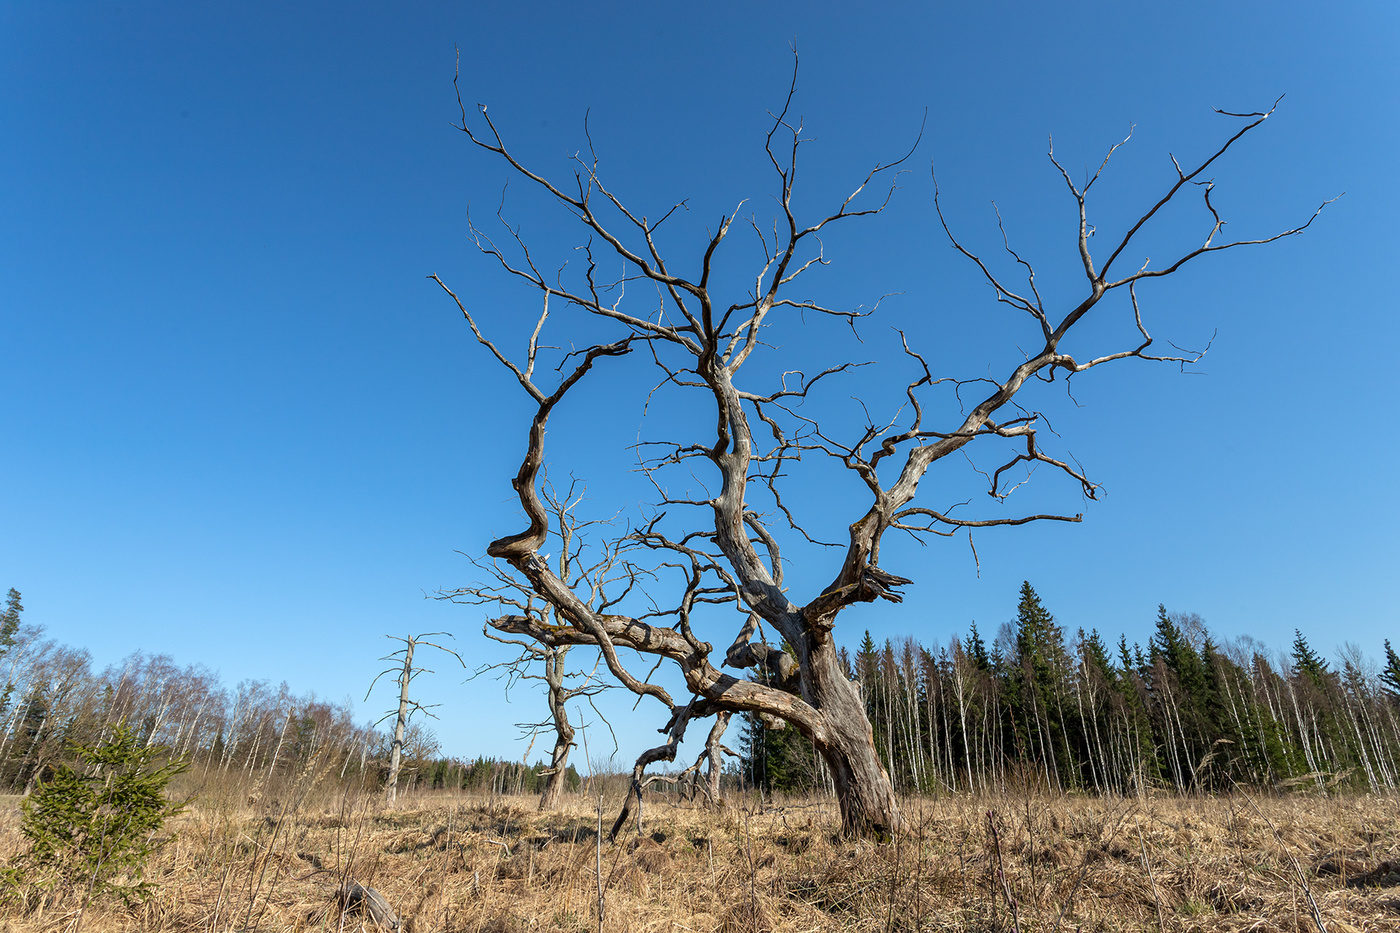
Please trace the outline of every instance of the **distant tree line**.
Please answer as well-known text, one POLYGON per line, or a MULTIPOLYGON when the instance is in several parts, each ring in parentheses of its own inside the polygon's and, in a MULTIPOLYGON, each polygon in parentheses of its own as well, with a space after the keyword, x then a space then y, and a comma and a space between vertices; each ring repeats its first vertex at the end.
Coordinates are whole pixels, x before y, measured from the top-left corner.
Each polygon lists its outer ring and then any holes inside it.
MULTIPOLYGON (((1400 787, 1400 658, 1387 640, 1379 666, 1348 645, 1333 665, 1296 632, 1290 651, 1271 655, 1249 637, 1220 645, 1197 616, 1159 612, 1148 644, 1108 643, 1096 631, 1069 636, 1025 583, 1015 617, 988 645, 976 626, 944 647, 921 645, 911 638, 877 645, 868 634, 858 651, 841 655, 848 676, 859 684, 883 762, 901 792, 996 791, 1028 781, 1059 790, 1131 792, 1150 785, 1211 792, 1235 785, 1340 787, 1380 791, 1400 787)), ((30 792, 76 744, 97 745, 121 723, 135 729, 143 742, 192 761, 188 780, 237 779, 253 791, 337 780, 377 789, 388 772, 389 735, 356 722, 351 708, 263 681, 243 681, 231 690, 202 665, 180 666, 164 655, 137 654, 97 672, 88 653, 44 637, 43 629, 23 623, 21 595, 11 588, 0 613, 0 792, 30 792)), ((541 790, 546 764, 444 757, 432 731, 414 724, 405 736, 404 789, 534 794, 541 790)), ((775 790, 808 790, 830 785, 819 758, 795 729, 770 730, 753 718, 744 723, 738 779, 775 790)), ((578 788, 580 775, 570 766, 567 786, 578 788)))
MULTIPOLYGON (((355 722, 351 706, 293 693, 286 683, 275 686, 266 681, 243 681, 230 691, 213 672, 199 665, 179 666, 168 656, 137 653, 101 671, 93 671, 89 653, 45 637, 41 627, 23 623, 21 594, 11 588, 0 616, 0 793, 27 793, 53 773, 54 765, 69 758, 74 745, 95 745, 112 736, 119 724, 133 728, 141 743, 192 762, 186 779, 199 784, 215 778, 233 779, 252 793, 282 794, 292 786, 307 788, 329 782, 380 788, 388 773, 391 737, 388 732, 355 722)), ((487 758, 471 760, 444 757, 432 730, 410 722, 403 741, 403 790, 455 789, 483 793, 540 793, 548 766, 487 758)), ((581 778, 572 766, 566 775, 568 789, 577 789, 581 778)))
MULTIPOLYGON (((377 779, 384 755, 387 737, 368 726, 355 724, 350 706, 293 693, 285 683, 275 687, 266 681, 243 681, 231 690, 222 685, 217 675, 200 665, 178 666, 169 656, 138 653, 101 671, 93 671, 89 653, 44 637, 42 627, 21 624, 21 594, 11 588, 0 623, 0 792, 28 793, 77 745, 98 745, 123 724, 135 730, 142 743, 190 760, 192 781, 230 775, 262 787, 274 787, 293 779, 306 784, 327 779, 346 780, 377 779)), ((419 757, 426 760, 438 751, 430 733, 417 735, 419 757)))
MULTIPOLYGON (((505 761, 484 756, 470 761, 453 758, 437 759, 427 763, 421 773, 421 788, 427 790, 459 790, 480 793, 537 795, 542 791, 548 776, 548 765, 540 760, 531 766, 519 761, 505 761)), ((565 788, 575 792, 581 785, 581 778, 574 766, 569 765, 565 772, 565 788)))
MULTIPOLYGON (((1112 646, 1096 631, 1067 634, 1025 582, 1014 621, 1003 626, 990 646, 974 623, 964 638, 954 637, 947 647, 925 647, 910 637, 878 646, 868 634, 855 654, 841 654, 848 676, 860 686, 883 763, 901 792, 996 791, 1027 781, 1050 789, 1132 793, 1152 785, 1188 792, 1304 785, 1378 791, 1400 787, 1400 658, 1386 640, 1382 664, 1372 665, 1354 645, 1343 646, 1335 668, 1297 631, 1289 652, 1272 655, 1248 636, 1221 645, 1197 615, 1172 614, 1159 605, 1154 633, 1145 647, 1121 636, 1112 646)), ((829 781, 809 742, 793 729, 770 730, 752 716, 745 722, 740 769, 742 781, 774 790, 815 790, 829 781)))

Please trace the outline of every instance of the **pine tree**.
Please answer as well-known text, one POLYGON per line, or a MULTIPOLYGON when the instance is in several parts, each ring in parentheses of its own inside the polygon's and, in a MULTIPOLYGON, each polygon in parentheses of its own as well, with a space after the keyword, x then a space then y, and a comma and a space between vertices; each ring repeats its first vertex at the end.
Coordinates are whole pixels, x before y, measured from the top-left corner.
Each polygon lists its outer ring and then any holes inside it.
POLYGON ((1299 672, 1306 675, 1320 688, 1325 687, 1325 678, 1328 673, 1328 665, 1310 646, 1300 630, 1295 629, 1295 639, 1293 643, 1291 655, 1295 665, 1299 672))
POLYGON ((969 655, 978 669, 985 672, 990 671, 991 667, 989 655, 985 644, 978 631, 975 619, 971 624, 966 646, 969 655))
POLYGON ((16 589, 12 588, 8 591, 4 613, 0 613, 0 658, 3 658, 8 651, 16 642, 16 634, 19 627, 21 614, 24 608, 21 603, 21 595, 16 589))
POLYGON ((1381 674, 1380 678, 1385 687, 1386 692, 1393 698, 1400 702, 1400 657, 1392 648, 1388 638, 1384 643, 1386 662, 1381 674))

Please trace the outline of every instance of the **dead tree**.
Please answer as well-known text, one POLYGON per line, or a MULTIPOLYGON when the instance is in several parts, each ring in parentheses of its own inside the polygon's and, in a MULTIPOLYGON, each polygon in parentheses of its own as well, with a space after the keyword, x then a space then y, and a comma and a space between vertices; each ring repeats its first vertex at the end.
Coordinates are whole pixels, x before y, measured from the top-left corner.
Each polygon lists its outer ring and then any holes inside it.
POLYGON ((380 659, 397 663, 378 674, 371 683, 365 697, 366 701, 380 678, 392 673, 399 688, 399 702, 396 710, 389 710, 374 726, 393 716, 395 724, 391 746, 390 769, 386 784, 386 793, 390 804, 395 802, 404 745, 405 732, 410 718, 414 713, 421 712, 432 718, 437 718, 430 710, 439 704, 424 705, 409 698, 409 692, 412 680, 422 673, 435 673, 429 669, 414 666, 415 649, 421 644, 448 653, 466 667, 460 656, 453 650, 426 639, 443 635, 453 637, 448 632, 434 632, 404 637, 384 636, 404 643, 405 647, 380 659))
MULTIPOLYGON (((539 807, 541 811, 557 808, 567 777, 568 760, 575 733, 567 715, 566 702, 581 697, 587 700, 602 721, 607 721, 592 703, 592 698, 610 686, 597 676, 601 654, 590 671, 566 672, 566 656, 575 642, 555 636, 561 622, 525 587, 493 564, 477 564, 496 581, 496 586, 467 587, 441 594, 441 598, 470 605, 510 605, 526 615, 539 615, 539 634, 531 634, 530 642, 492 635, 489 623, 482 629, 487 638, 522 649, 522 654, 513 660, 481 666, 473 678, 491 670, 505 671, 507 692, 518 680, 543 680, 550 717, 542 722, 516 724, 531 743, 524 754, 527 758, 537 736, 546 729, 554 730, 555 742, 539 807), (577 686, 566 687, 565 680, 570 677, 582 678, 577 686), (543 674, 531 673, 536 663, 542 664, 543 674)), ((613 562, 604 548, 604 559, 592 565, 582 565, 586 533, 589 526, 610 524, 608 520, 580 521, 576 511, 584 498, 584 489, 575 479, 561 494, 545 477, 541 483, 541 495, 559 551, 556 571, 560 579, 570 581, 574 587, 601 584, 613 562)))
MULTIPOLYGON (((591 139, 565 184, 553 181, 518 158, 483 105, 458 127, 472 146, 580 225, 579 263, 550 267, 503 216, 501 244, 473 221, 469 228, 483 256, 544 299, 520 363, 488 336, 480 316, 435 275, 431 277, 455 302, 477 340, 535 403, 522 460, 512 484, 530 526, 488 544, 496 568, 550 613, 503 600, 490 625, 500 632, 598 647, 610 673, 622 686, 667 707, 666 743, 643 754, 634 770, 634 792, 646 763, 671 759, 691 717, 722 710, 785 720, 811 740, 831 773, 846 834, 882 836, 904 826, 890 780, 880 761, 860 697, 841 666, 834 631, 842 611, 856 604, 900 600, 910 580, 881 565, 881 542, 891 529, 922 537, 1041 521, 1079 522, 1079 513, 964 518, 915 499, 931 467, 956 467, 965 448, 1007 448, 1002 465, 986 475, 991 496, 1004 501, 1022 472, 1043 466, 1064 475, 1087 500, 1100 491, 1078 465, 1042 450, 1038 431, 1045 419, 1019 396, 1023 390, 1125 359, 1191 364, 1201 353, 1156 354, 1139 302, 1138 287, 1175 273, 1201 256, 1299 234, 1313 222, 1258 239, 1225 241, 1208 169, 1274 112, 1220 113, 1240 123, 1214 151, 1185 168, 1173 158, 1164 187, 1120 234, 1099 228, 1093 250, 1087 198, 1120 142, 1082 184, 1049 155, 1079 213, 1074 268, 1082 267, 1082 294, 1060 307, 1048 306, 1037 288, 1032 264, 1006 244, 1008 266, 1025 274, 1025 287, 1014 285, 951 233, 934 187, 932 207, 951 243, 991 285, 997 300, 1022 314, 1028 330, 1007 340, 1026 349, 1019 361, 996 374, 982 360, 963 361, 975 377, 936 374, 901 332, 897 354, 912 374, 885 416, 845 425, 823 388, 856 366, 848 349, 802 373, 771 349, 784 329, 831 319, 849 333, 872 311, 834 307, 793 292, 796 283, 826 264, 819 237, 826 229, 883 211, 905 158, 876 165, 835 208, 801 221, 794 196, 803 123, 789 116, 796 80, 765 139, 777 204, 773 226, 748 218, 758 247, 745 274, 728 239, 738 210, 709 229, 686 264, 668 253, 657 231, 687 208, 682 201, 657 216, 635 208, 603 180, 591 139), (658 370, 657 391, 682 393, 707 413, 662 426, 680 436, 643 440, 638 447, 655 508, 606 550, 609 572, 582 584, 560 577, 540 554, 553 529, 538 489, 547 423, 559 404, 597 365, 618 366, 633 353, 658 370), (821 590, 802 594, 785 586, 785 563, 815 542, 802 518, 838 507, 842 500, 826 493, 808 514, 783 495, 790 474, 823 455, 849 471, 859 502, 821 590), (1168 204, 1193 191, 1203 198, 1203 238, 1184 246, 1166 262, 1119 271, 1136 253, 1136 241, 1168 204), (1115 352, 1086 356, 1068 338, 1094 313, 1122 315, 1139 336, 1115 352), (623 664, 621 648, 675 662, 690 697, 682 698, 623 664), (572 352, 551 353, 540 341, 552 304, 567 310, 572 352), (721 631, 739 629, 719 660, 700 632, 721 631), (558 379, 540 380, 536 365, 557 359, 558 379), (755 672, 749 679, 722 672, 721 666, 755 672)), ((608 385, 606 411, 619 409, 615 380, 608 385)))
POLYGON ((707 737, 705 746, 692 767, 692 785, 690 793, 693 800, 697 787, 703 790, 708 804, 721 804, 721 782, 724 756, 738 757, 737 753, 723 744, 722 740, 733 714, 722 710, 715 714, 715 721, 707 737), (700 783, 699 777, 701 764, 705 764, 704 782, 700 783))
POLYGON ((567 780, 568 759, 575 742, 575 730, 568 716, 566 705, 569 701, 582 697, 589 699, 610 686, 597 680, 597 665, 589 672, 567 672, 566 659, 572 645, 547 636, 543 641, 529 641, 506 638, 493 634, 488 624, 482 628, 487 638, 522 649, 522 654, 514 660, 480 668, 478 675, 492 669, 505 669, 510 680, 539 680, 545 683, 549 717, 545 721, 516 724, 528 738, 532 749, 535 738, 544 730, 552 730, 555 736, 549 768, 540 773, 548 778, 541 793, 539 809, 545 811, 557 809, 567 780), (565 679, 572 676, 583 678, 577 686, 566 686, 565 679), (537 663, 542 669, 542 674, 531 673, 537 663))

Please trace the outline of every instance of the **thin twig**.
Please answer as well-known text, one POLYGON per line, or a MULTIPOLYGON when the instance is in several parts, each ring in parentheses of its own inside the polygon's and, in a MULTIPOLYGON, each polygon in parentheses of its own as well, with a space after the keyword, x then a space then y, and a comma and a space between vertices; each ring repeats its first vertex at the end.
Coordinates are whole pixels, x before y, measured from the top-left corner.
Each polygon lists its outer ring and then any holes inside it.
POLYGON ((1148 874, 1153 894, 1154 903, 1158 920, 1159 929, 1165 933, 1166 928, 1159 894, 1151 864, 1148 857, 1144 839, 1139 822, 1135 818, 1135 825, 1139 839, 1142 861, 1148 874))
POLYGON ((1275 838, 1283 849, 1289 860, 1299 884, 1309 905, 1313 920, 1320 933, 1328 933, 1322 917, 1321 912, 1299 863, 1289 847, 1284 841, 1275 825, 1257 806, 1251 797, 1241 790, 1246 800, 1257 815, 1268 824, 1275 838))
POLYGON ((987 815, 987 820, 994 847, 997 862, 995 876, 1000 883, 1000 888, 1012 917, 1014 933, 1020 933, 1018 911, 1016 902, 1011 892, 1004 870, 1004 863, 998 833, 994 819, 994 811, 988 810, 987 815))

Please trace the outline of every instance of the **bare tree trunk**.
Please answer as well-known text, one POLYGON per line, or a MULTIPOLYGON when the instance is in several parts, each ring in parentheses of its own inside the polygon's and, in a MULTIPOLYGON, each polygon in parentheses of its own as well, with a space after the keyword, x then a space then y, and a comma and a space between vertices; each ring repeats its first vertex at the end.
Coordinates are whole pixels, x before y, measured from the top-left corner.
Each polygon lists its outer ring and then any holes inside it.
MULTIPOLYGON (((1232 115, 1249 121, 1195 168, 1180 167, 1164 196, 1155 198, 1096 268, 1085 198, 1098 173, 1079 187, 1052 156, 1079 210, 1078 250, 1088 282, 1079 302, 1054 309, 1010 291, 949 230, 934 189, 934 210, 953 247, 978 267, 1002 300, 1029 314, 1039 325, 1044 344, 1000 378, 985 380, 987 394, 937 430, 927 424, 915 391, 958 379, 934 376, 923 357, 905 341, 902 349, 914 370, 904 392, 912 407, 907 421, 871 429, 850 448, 826 440, 815 417, 790 418, 784 399, 805 399, 816 380, 845 373, 851 364, 834 366, 798 383, 739 380, 763 333, 791 308, 850 322, 862 315, 793 296, 792 282, 810 268, 826 264, 816 237, 828 225, 881 212, 885 204, 854 200, 871 184, 882 184, 910 156, 877 165, 834 211, 800 224, 792 206, 801 129, 788 118, 792 89, 765 138, 764 150, 775 171, 781 219, 764 245, 753 288, 732 300, 713 289, 710 271, 735 217, 725 215, 709 234, 693 280, 673 271, 653 234, 657 227, 602 185, 595 160, 582 159, 571 181, 559 188, 515 159, 483 105, 474 130, 463 107, 460 128, 470 142, 553 199, 609 258, 602 261, 585 245, 580 277, 545 274, 519 237, 507 256, 475 226, 469 229, 480 251, 543 296, 543 308, 520 363, 487 338, 469 309, 437 276, 431 276, 460 309, 474 336, 536 403, 524 457, 512 483, 530 526, 487 545, 498 585, 466 587, 452 594, 476 605, 495 604, 505 613, 487 622, 496 631, 598 647, 609 674, 630 692, 660 701, 672 714, 671 741, 638 759, 628 800, 640 807, 643 769, 650 761, 672 760, 686 717, 728 710, 784 719, 810 739, 832 773, 846 834, 887 836, 903 828, 889 774, 882 765, 862 702, 844 675, 831 634, 842 610, 857 603, 903 600, 899 589, 913 582, 880 567, 881 540, 888 529, 933 533, 1043 521, 1079 522, 1082 515, 1031 515, 989 519, 955 518, 914 503, 920 482, 934 464, 985 438, 1025 440, 1027 450, 990 475, 990 494, 999 497, 1002 472, 1024 462, 1050 465, 1075 482, 1088 499, 1100 488, 1076 469, 1036 448, 1040 417, 1013 400, 1022 388, 1127 358, 1189 364, 1201 355, 1155 356, 1137 305, 1136 283, 1171 274, 1199 256, 1238 246, 1268 243, 1300 233, 1313 221, 1256 241, 1213 242, 1225 222, 1206 201, 1214 222, 1203 245, 1182 249, 1152 268, 1108 274, 1142 228, 1270 113, 1232 115), (556 531, 538 492, 547 423, 554 408, 600 359, 625 357, 643 343, 671 384, 706 396, 716 417, 695 419, 702 438, 662 439, 640 468, 661 495, 656 519, 603 547, 601 563, 577 577, 554 573, 543 550, 556 531), (858 475, 870 493, 867 511, 850 524, 845 557, 829 586, 798 604, 783 581, 786 532, 776 533, 748 494, 767 496, 804 537, 775 484, 800 450, 821 450, 858 475), (1142 340, 1100 357, 1076 359, 1064 350, 1070 330, 1114 290, 1131 301, 1142 340), (615 343, 582 342, 559 361, 551 390, 536 383, 536 364, 556 351, 538 342, 553 297, 597 318, 615 343), (647 549, 676 579, 678 597, 637 618, 620 614, 642 568, 622 569, 616 556, 622 547, 647 549), (749 616, 723 663, 737 670, 757 669, 762 679, 744 680, 720 672, 710 660, 715 647, 691 629, 691 611, 699 604, 727 602, 749 616), (670 659, 679 667, 692 701, 678 703, 660 683, 633 675, 618 656, 619 647, 670 659), (663 474, 703 463, 714 475, 712 499, 669 499, 663 474), (638 279, 654 285, 662 296, 660 314, 647 302, 640 317, 622 306, 621 283, 638 279), (761 621, 793 651, 748 642, 761 621), (618 260, 624 269, 617 286, 601 286, 593 271, 618 260), (700 507, 697 528, 665 510, 672 504, 700 507), (674 615, 675 625, 647 621, 674 615)), ((916 781, 921 764, 907 704, 894 707, 894 664, 881 684, 873 684, 872 712, 884 701, 886 751, 894 768, 896 729, 903 727, 916 781)), ((1059 779, 1047 712, 1033 695, 1034 728, 1049 781, 1059 779)), ((1006 755, 991 761, 1004 785, 1006 755)))
POLYGON ((810 688, 814 705, 822 710, 825 727, 819 735, 810 736, 832 775, 842 820, 842 833, 848 836, 886 836, 904 827, 888 772, 881 764, 871 728, 858 692, 842 673, 834 643, 827 641, 810 652, 810 688))
POLYGON ((717 714, 715 723, 708 736, 706 744, 707 768, 707 796, 711 804, 717 804, 721 801, 720 794, 723 755, 727 750, 721 741, 732 716, 730 712, 725 711, 717 714))
POLYGON ((389 803, 393 804, 397 797, 397 787, 402 758, 402 751, 409 709, 409 689, 412 671, 412 664, 416 640, 411 637, 406 640, 405 656, 402 673, 399 678, 400 692, 400 699, 391 751, 390 771, 387 782, 387 793, 389 803))
POLYGON ((568 758, 573 745, 575 732, 567 716, 563 683, 564 663, 567 647, 554 647, 545 652, 545 677, 548 688, 547 697, 556 735, 548 777, 542 792, 539 807, 542 812, 558 808, 567 779, 568 758))

